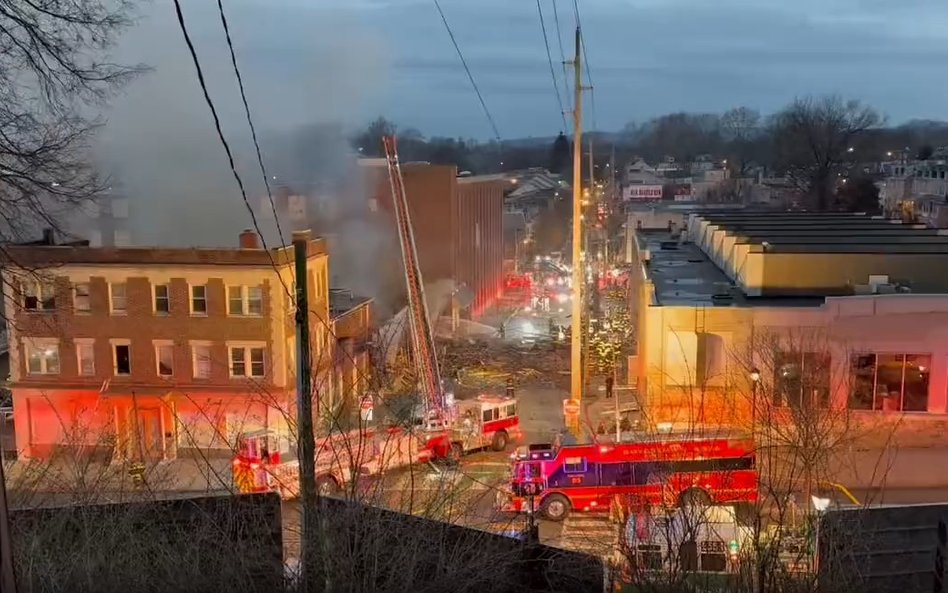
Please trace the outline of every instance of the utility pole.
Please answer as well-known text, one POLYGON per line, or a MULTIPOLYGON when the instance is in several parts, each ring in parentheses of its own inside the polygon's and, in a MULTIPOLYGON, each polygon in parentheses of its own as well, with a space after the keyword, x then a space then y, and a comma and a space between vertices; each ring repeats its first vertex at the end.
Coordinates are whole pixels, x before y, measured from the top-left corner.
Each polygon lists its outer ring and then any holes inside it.
POLYGON ((316 576, 316 544, 318 536, 317 497, 315 474, 315 439, 312 398, 311 354, 309 333, 308 280, 308 252, 310 235, 308 231, 293 233, 292 239, 294 250, 296 306, 297 370, 297 446, 298 450, 302 523, 301 552, 300 556, 301 578, 304 587, 314 587, 309 581, 316 576))
MULTIPOLYGON (((571 398, 574 402, 581 403, 583 390, 582 329, 584 266, 582 251, 582 156, 582 94, 583 90, 581 72, 581 31, 578 25, 575 32, 575 53, 573 63, 575 79, 575 88, 573 122, 574 131, 573 150, 572 262, 573 268, 572 280, 571 355, 571 398)), ((579 429, 579 414, 571 427, 578 435, 579 429)))
POLYGON ((5 593, 17 593, 17 588, 13 561, 12 542, 9 519, 9 512, 6 495, 6 487, 3 466, 3 453, 0 449, 0 592, 5 593))

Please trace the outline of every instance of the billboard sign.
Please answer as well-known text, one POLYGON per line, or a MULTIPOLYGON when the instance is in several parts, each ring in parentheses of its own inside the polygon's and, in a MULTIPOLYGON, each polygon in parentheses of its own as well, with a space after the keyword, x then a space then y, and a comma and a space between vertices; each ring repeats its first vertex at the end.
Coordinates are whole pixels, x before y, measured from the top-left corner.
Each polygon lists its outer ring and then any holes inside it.
POLYGON ((629 185, 624 188, 624 201, 661 201, 663 194, 663 185, 629 185))

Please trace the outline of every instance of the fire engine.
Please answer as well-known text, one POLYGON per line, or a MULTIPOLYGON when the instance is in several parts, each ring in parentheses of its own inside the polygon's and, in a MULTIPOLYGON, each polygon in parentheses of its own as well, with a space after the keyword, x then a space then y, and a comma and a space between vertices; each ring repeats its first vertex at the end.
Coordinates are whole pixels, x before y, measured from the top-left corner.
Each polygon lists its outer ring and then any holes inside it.
POLYGON ((498 503, 503 511, 532 512, 534 503, 544 516, 555 521, 563 520, 571 511, 609 512, 618 501, 624 504, 643 503, 659 506, 702 506, 756 501, 758 484, 753 442, 716 438, 686 440, 647 440, 634 443, 555 446, 549 445, 532 445, 515 453, 509 493, 498 493, 498 503))
MULTIPOLYGON (((456 461, 467 452, 488 447, 503 451, 511 440, 520 438, 519 420, 516 401, 511 397, 482 395, 472 400, 454 401, 446 395, 440 373, 413 233, 394 137, 383 137, 392 192, 395 217, 403 260, 408 297, 406 324, 412 356, 416 367, 422 407, 411 427, 367 427, 318 439, 316 444, 317 488, 324 494, 335 492, 359 475, 370 475, 409 464, 442 460, 456 461)), ((299 464, 292 450, 280 450, 274 455, 270 435, 264 434, 245 434, 233 463, 235 480, 241 491, 275 490, 286 496, 296 496, 299 490, 299 464)), ((282 448, 291 449, 285 439, 282 448)))

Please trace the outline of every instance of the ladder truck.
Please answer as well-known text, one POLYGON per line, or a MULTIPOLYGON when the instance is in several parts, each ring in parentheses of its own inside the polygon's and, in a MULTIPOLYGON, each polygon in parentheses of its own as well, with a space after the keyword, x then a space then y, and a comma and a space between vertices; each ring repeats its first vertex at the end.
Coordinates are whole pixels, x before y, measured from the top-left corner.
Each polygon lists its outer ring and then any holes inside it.
POLYGON ((408 298, 408 326, 411 348, 418 374, 418 382, 423 400, 423 428, 428 434, 423 440, 433 460, 448 459, 456 461, 466 452, 490 447, 496 450, 504 450, 510 440, 520 438, 519 419, 516 402, 512 397, 482 395, 475 399, 448 403, 441 378, 434 342, 433 334, 404 183, 399 162, 395 136, 384 136, 383 144, 392 192, 393 207, 403 261, 408 298))
MULTIPOLYGON (((445 460, 457 461, 466 452, 490 447, 496 450, 504 450, 510 441, 521 437, 516 402, 512 397, 484 395, 471 399, 448 403, 441 379, 406 195, 394 137, 384 137, 383 142, 392 192, 393 206, 403 261, 408 297, 406 325, 423 401, 423 411, 412 427, 361 426, 351 431, 323 436, 316 440, 316 480, 319 493, 325 496, 337 495, 361 476, 379 475, 385 471, 417 463, 445 460)), ((275 491, 285 498, 295 498, 299 493, 299 464, 294 446, 265 429, 241 435, 233 464, 234 482, 241 492, 275 491)))

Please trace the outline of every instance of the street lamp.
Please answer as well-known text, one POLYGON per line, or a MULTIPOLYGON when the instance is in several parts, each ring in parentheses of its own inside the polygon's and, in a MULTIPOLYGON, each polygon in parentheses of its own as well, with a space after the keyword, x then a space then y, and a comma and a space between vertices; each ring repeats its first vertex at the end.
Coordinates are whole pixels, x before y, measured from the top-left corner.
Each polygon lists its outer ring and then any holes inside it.
POLYGON ((751 425, 752 435, 752 439, 756 440, 757 407, 757 403, 759 387, 761 376, 759 369, 755 367, 751 369, 749 376, 752 383, 752 420, 751 425))

